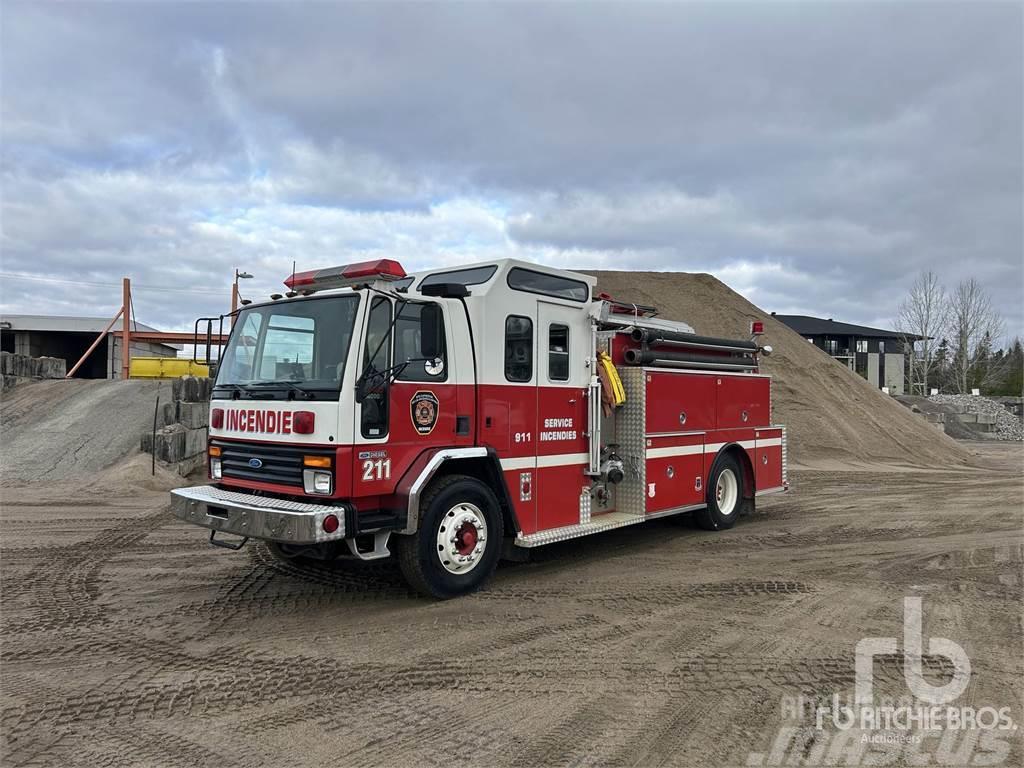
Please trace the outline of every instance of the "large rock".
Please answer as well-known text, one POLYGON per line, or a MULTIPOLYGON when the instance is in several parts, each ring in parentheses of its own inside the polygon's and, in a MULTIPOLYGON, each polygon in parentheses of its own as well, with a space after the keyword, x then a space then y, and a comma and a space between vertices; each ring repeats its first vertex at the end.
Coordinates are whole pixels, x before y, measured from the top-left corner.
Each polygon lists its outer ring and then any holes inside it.
POLYGON ((188 402, 177 400, 163 405, 162 414, 161 426, 178 423, 182 424, 190 429, 206 428, 208 424, 209 406, 208 402, 188 402))
POLYGON ((155 434, 151 432, 143 433, 141 439, 141 451, 149 453, 153 453, 159 460, 173 464, 186 460, 205 453, 207 442, 207 432, 206 428, 190 429, 178 423, 169 425, 157 430, 155 434))
POLYGON ((66 361, 60 358, 46 357, 31 357, 5 352, 0 352, 0 373, 4 376, 14 376, 23 378, 48 379, 60 379, 66 376, 66 361))
POLYGON ((141 450, 155 455, 157 459, 169 463, 174 463, 186 458, 185 448, 186 442, 185 437, 186 430, 182 425, 172 424, 159 429, 155 433, 147 432, 142 434, 141 443, 141 450))

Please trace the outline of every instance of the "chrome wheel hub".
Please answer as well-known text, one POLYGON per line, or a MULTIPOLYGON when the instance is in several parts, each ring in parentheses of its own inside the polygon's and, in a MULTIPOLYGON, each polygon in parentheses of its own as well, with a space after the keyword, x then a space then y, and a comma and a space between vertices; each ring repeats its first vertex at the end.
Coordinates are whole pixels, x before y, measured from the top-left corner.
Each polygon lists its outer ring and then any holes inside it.
POLYGON ((725 469, 719 474, 716 485, 715 492, 716 501, 719 511, 722 515, 729 516, 735 511, 738 499, 738 481, 735 474, 732 469, 725 469))
POLYGON ((472 570, 480 561, 486 548, 487 528, 482 512, 478 507, 470 503, 460 503, 449 510, 439 522, 436 541, 438 558, 445 570, 454 574, 463 574, 472 570))

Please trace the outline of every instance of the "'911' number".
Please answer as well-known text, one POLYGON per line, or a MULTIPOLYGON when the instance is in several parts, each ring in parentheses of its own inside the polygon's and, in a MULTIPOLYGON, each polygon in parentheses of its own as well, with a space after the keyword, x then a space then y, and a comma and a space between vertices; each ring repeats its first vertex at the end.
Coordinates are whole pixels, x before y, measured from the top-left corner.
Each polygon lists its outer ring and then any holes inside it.
POLYGON ((363 468, 362 481, 367 482, 389 479, 391 474, 391 459, 367 460, 363 462, 363 468))

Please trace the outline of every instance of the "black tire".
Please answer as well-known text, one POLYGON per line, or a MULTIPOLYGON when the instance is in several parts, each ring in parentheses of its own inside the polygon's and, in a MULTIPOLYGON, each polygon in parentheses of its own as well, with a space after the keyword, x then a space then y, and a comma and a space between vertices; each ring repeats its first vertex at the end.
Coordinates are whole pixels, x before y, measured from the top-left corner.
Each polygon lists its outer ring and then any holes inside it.
MULTIPOLYGON (((500 556, 503 534, 503 521, 498 501, 491 489, 478 480, 464 475, 448 475, 432 483, 421 499, 417 534, 397 537, 396 550, 401 571, 410 585, 421 594, 440 599, 447 599, 475 591, 492 575, 500 556), (442 526, 447 527, 446 520, 468 515, 477 515, 477 519, 482 519, 486 527, 482 540, 476 539, 479 529, 469 523, 475 532, 473 541, 483 547, 477 555, 474 551, 466 555, 474 564, 464 566, 444 559, 446 553, 438 542, 442 526), (454 573, 447 568, 467 567, 466 572, 454 573)), ((459 535, 460 530, 443 532, 459 535)))
MULTIPOLYGON (((708 530, 720 530, 733 528, 744 506, 744 475, 736 459, 732 455, 726 454, 719 457, 713 466, 708 481, 706 492, 706 507, 693 513, 694 522, 698 527, 708 530), (735 484, 733 493, 725 493, 722 499, 718 499, 719 481, 729 471, 735 484), (724 510, 721 503, 728 504, 724 510)), ((731 482, 728 479, 723 482, 727 485, 731 482)))

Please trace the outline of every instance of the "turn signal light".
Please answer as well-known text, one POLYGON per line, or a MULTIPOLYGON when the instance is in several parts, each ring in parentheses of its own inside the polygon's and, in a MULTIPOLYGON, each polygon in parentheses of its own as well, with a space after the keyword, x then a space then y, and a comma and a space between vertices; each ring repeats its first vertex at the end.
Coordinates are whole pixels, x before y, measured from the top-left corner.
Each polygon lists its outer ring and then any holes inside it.
POLYGON ((293 413, 292 422, 292 432, 298 434, 310 434, 314 433, 315 415, 312 411, 297 411, 293 413))
POLYGON ((309 455, 303 457, 303 464, 308 467, 331 468, 331 457, 327 456, 307 456, 309 455))
POLYGON ((209 446, 208 450, 209 456, 214 457, 218 457, 222 455, 222 451, 221 447, 217 446, 209 446))

